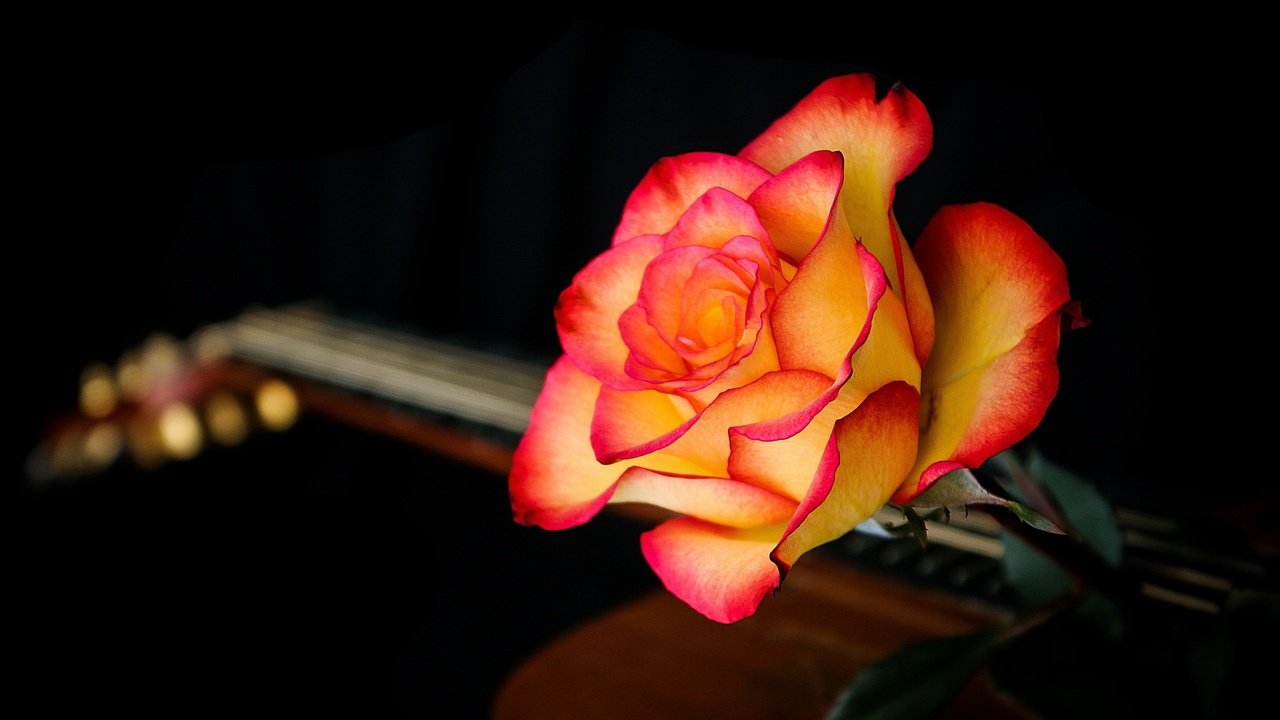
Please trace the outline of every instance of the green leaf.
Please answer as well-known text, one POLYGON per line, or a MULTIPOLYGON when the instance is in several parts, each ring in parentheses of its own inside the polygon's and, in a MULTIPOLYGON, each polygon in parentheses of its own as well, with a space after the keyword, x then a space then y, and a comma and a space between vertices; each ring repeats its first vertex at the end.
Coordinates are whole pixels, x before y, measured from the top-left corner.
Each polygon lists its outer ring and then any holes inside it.
POLYGON ((975 504, 997 505, 1006 508, 1025 523, 1039 530, 1056 534, 1065 534, 1060 528, 1046 517, 1026 505, 1005 499, 992 493, 984 488, 968 468, 961 468, 941 476, 927 489, 911 502, 911 507, 931 508, 975 504))
POLYGON ((1003 532, 1003 543, 1004 551, 1001 560, 1006 579, 1015 595, 1026 605, 1034 607, 1045 605, 1066 593, 1070 588, 1070 579, 1067 573, 1040 552, 1011 533, 1003 532))
POLYGON ((999 630, 989 629, 970 634, 929 640, 907 645, 881 660, 864 668, 837 701, 826 720, 910 720, 936 717, 968 683, 998 645, 999 630))
POLYGON ((1047 459, 1033 449, 1029 457, 1027 469, 1032 476, 1039 479, 1060 508, 1070 526, 1079 533, 1084 542, 1113 567, 1119 566, 1123 550, 1123 538, 1116 521, 1113 508, 1108 500, 1090 483, 1047 459))
MULTIPOLYGON (((1039 551, 1006 531, 1002 537, 1004 551, 1001 560, 1005 577, 1013 593, 1028 607, 1038 607, 1047 605, 1067 593, 1071 584, 1069 574, 1039 551)), ((1114 602, 1103 596, 1095 593, 1084 599, 1072 613, 1091 624, 1106 637, 1119 638, 1125 630, 1124 615, 1114 602)))
MULTIPOLYGON (((1071 584, 1069 575, 1055 563, 1046 558, 1040 551, 1005 532, 1003 539, 1004 553, 1001 559, 1006 580, 1014 594, 1028 607, 1042 607, 1048 605, 1069 592, 1071 584)), ((1125 629, 1124 615, 1114 602, 1104 596, 1094 593, 1085 598, 1072 610, 1072 614, 1091 624, 1094 630, 1109 638, 1116 639, 1122 636, 1125 629)))
MULTIPOLYGON (((1108 501, 1089 483, 1032 451, 1026 467, 1027 474, 1049 494, 1074 533, 1079 533, 1081 541, 1114 567, 1119 564, 1123 546, 1123 539, 1116 524, 1113 511, 1108 501)), ((1038 550, 1006 532, 1003 536, 1004 552, 1002 559, 1006 578, 1013 592, 1028 605, 1039 606, 1051 602, 1069 590, 1070 578, 1062 568, 1038 550)), ((1074 613, 1091 623, 1106 636, 1116 638, 1123 632, 1123 616, 1111 600, 1095 595, 1086 599, 1074 613)))
POLYGON ((968 468, 960 468, 938 478, 922 493, 911 502, 911 506, 928 508, 974 504, 984 504, 1005 505, 1008 501, 993 494, 984 488, 968 468))
POLYGON ((1021 503, 1013 501, 1007 501, 1004 506, 1026 524, 1038 530, 1055 534, 1065 534, 1064 531, 1042 514, 1021 503))

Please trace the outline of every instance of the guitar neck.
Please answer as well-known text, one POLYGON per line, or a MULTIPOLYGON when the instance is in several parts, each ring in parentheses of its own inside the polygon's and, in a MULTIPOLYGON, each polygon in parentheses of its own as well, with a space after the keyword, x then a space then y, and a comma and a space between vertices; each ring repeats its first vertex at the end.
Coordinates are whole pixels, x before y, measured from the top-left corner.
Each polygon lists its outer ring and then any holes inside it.
POLYGON ((514 446, 527 427, 529 415, 549 365, 511 358, 348 318, 337 317, 310 306, 301 305, 277 309, 255 308, 228 322, 202 329, 193 339, 242 372, 251 375, 265 371, 286 377, 304 409, 379 434, 386 435, 505 475, 509 470, 514 446))
POLYGON ((230 322, 204 330, 203 342, 223 343, 229 357, 427 413, 446 416, 516 435, 523 433, 548 366, 426 339, 412 334, 327 315, 305 306, 278 309, 253 309, 230 322))

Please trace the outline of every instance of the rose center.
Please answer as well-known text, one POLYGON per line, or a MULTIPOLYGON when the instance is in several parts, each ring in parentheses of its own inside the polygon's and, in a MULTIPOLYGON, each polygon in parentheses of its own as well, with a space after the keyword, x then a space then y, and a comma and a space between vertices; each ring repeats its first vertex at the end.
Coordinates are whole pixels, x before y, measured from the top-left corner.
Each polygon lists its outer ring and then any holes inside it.
POLYGON ((673 389, 699 388, 752 351, 775 283, 784 282, 774 254, 759 239, 744 235, 733 237, 717 247, 686 245, 670 248, 651 261, 645 271, 639 300, 620 320, 619 326, 630 351, 626 369, 632 377, 673 389))
POLYGON ((699 353, 728 344, 730 350, 736 345, 743 332, 747 299, 747 288, 728 290, 716 288, 702 292, 690 311, 686 313, 677 342, 679 349, 685 352, 699 353))

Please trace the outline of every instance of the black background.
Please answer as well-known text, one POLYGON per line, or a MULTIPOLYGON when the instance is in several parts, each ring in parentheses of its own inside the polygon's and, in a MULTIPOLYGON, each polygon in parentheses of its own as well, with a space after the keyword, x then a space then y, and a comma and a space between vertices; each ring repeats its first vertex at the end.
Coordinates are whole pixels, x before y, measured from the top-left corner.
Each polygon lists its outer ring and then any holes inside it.
POLYGON ((505 673, 558 631, 653 585, 630 528, 609 517, 561 534, 513 526, 501 478, 320 420, 152 474, 119 467, 101 478, 33 494, 22 481, 22 461, 50 416, 74 406, 76 377, 87 363, 112 360, 156 330, 182 335, 255 304, 320 299, 339 309, 525 357, 550 360, 557 351, 551 307, 576 270, 605 247, 628 191, 658 157, 694 150, 737 151, 825 77, 862 69, 904 84, 922 98, 935 123, 934 153, 899 186, 895 208, 909 237, 943 204, 984 200, 1002 204, 1030 222, 1067 261, 1072 289, 1094 325, 1063 337, 1061 392, 1033 439, 1051 458, 1093 480, 1117 501, 1178 515, 1256 507, 1269 495, 1245 484, 1223 492, 1221 461, 1239 449, 1204 400, 1236 391, 1215 369, 1210 348, 1244 345, 1199 318, 1221 314, 1233 277, 1214 252, 1229 236, 1216 217, 1226 184, 1215 163, 1239 138, 1213 69, 1172 37, 1134 53, 1131 40, 1142 27, 1064 21, 1062 39, 993 29, 919 34, 890 23, 625 23, 508 16, 514 31, 388 18, 378 31, 356 37, 354 28, 245 31, 248 22, 207 34, 81 31, 56 38, 19 79, 18 187, 14 196, 24 221, 11 227, 10 306, 15 325, 13 485, 16 619, 21 683, 50 708, 86 705, 161 712, 191 708, 362 709, 364 715, 431 712, 479 718, 505 673))

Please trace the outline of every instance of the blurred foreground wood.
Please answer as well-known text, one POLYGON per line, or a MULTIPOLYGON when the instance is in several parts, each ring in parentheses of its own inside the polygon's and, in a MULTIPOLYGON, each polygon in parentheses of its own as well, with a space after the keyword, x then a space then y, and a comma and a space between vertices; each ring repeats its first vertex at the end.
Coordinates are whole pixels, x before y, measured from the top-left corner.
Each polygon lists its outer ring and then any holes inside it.
MULTIPOLYGON (((995 611, 855 569, 823 557, 808 557, 795 568, 777 595, 765 599, 756 615, 733 625, 722 625, 703 618, 664 590, 652 593, 587 622, 543 648, 509 676, 493 703, 493 720, 608 720, 733 718, 737 720, 820 720, 860 668, 881 658, 905 642, 961 633, 997 623, 1003 618, 995 611)), ((1035 717, 1000 697, 981 676, 959 697, 943 717, 981 717, 987 720, 1035 717)))

